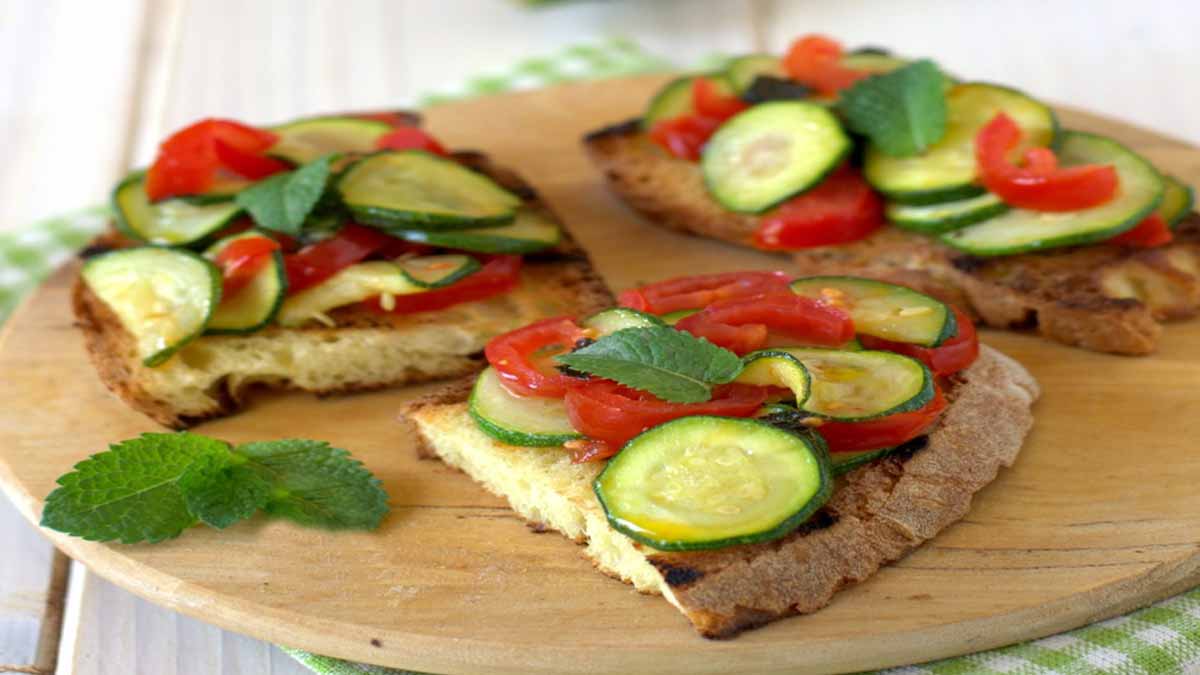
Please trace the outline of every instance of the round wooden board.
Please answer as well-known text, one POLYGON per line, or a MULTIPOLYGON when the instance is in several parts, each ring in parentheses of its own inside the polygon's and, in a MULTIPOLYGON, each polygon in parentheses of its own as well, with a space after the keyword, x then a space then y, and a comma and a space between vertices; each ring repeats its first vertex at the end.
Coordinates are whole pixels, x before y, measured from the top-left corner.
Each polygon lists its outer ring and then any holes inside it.
MULTIPOLYGON (((979 494, 968 517, 907 558, 843 593, 816 615, 784 620, 729 641, 703 641, 669 604, 597 573, 570 542, 554 534, 534 535, 499 501, 441 463, 418 460, 396 411, 417 389, 318 400, 308 395, 263 395, 244 413, 197 430, 233 441, 296 436, 323 439, 352 450, 381 478, 392 497, 393 513, 377 533, 328 533, 260 519, 220 532, 200 527, 160 545, 107 546, 46 532, 58 546, 99 574, 155 602, 232 630, 324 654, 435 673, 574 673, 627 672, 743 673, 844 671, 923 661, 1046 635, 1138 607, 1200 582, 1200 458, 1195 439, 1200 437, 1199 321, 1170 326, 1157 356, 1138 359, 1093 354, 1018 335, 985 331, 984 340, 1024 362, 1045 388, 1035 427, 1016 465, 979 494)), ((614 288, 682 273, 787 266, 784 259, 672 233, 647 225, 613 198, 581 152, 579 138, 587 130, 634 115, 662 78, 640 78, 500 96, 435 108, 427 116, 434 132, 460 147, 479 147, 524 173, 563 216, 614 288)), ((0 358, 0 485, 34 523, 55 478, 89 454, 156 426, 112 397, 94 376, 67 306, 73 267, 56 274, 8 324, 0 358)), ((1188 182, 1200 183, 1200 153, 1177 141, 1088 115, 1067 113, 1066 124, 1118 136, 1188 182)))

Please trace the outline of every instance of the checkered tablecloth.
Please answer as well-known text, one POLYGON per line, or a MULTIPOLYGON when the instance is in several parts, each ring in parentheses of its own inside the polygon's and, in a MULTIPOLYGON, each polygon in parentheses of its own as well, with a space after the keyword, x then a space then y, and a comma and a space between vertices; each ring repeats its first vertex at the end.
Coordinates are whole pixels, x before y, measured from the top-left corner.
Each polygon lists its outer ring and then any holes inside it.
MULTIPOLYGON (((1200 672, 1200 589, 1195 589, 1148 608, 1121 617, 1048 638, 966 656, 885 671, 888 675, 943 675, 1011 673, 1021 675, 1092 675, 1102 673, 1151 675, 1200 672)), ((527 60, 506 70, 474 78, 457 89, 438 92, 425 97, 424 104, 514 90, 536 88, 573 80, 601 78, 670 69, 671 64, 645 53, 629 41, 615 40, 600 44, 573 47, 553 56, 527 60)), ((0 234, 0 322, 5 318, 24 295, 103 227, 109 215, 105 207, 83 210, 49 220, 13 234, 0 234)), ((353 663, 284 647, 285 651, 319 675, 405 675, 404 671, 353 663)))

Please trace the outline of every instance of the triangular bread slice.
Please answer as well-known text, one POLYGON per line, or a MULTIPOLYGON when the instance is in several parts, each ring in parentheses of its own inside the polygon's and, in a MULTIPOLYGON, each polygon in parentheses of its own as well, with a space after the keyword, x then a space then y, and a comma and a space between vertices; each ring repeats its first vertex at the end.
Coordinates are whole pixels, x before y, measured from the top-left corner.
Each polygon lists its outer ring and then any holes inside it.
MULTIPOLYGON (((1200 215, 1193 214, 1175 228, 1175 242, 1149 251, 1102 244, 997 258, 977 258, 950 248, 929 237, 889 227, 857 243, 794 252, 795 271, 801 274, 848 274, 878 278, 908 285, 962 307, 987 324, 998 328, 1036 330, 1049 339, 1093 350, 1134 355, 1154 352, 1162 331, 1161 322, 1193 316, 1200 312, 1200 215)), ((710 197, 697 164, 672 157, 653 143, 634 120, 589 134, 584 141, 592 159, 621 198, 652 221, 677 230, 749 246, 759 221, 756 216, 728 212, 710 197)))
POLYGON ((879 460, 849 473, 838 485, 830 502, 798 530, 776 541, 700 552, 664 553, 645 547, 611 528, 591 488, 601 464, 572 464, 563 448, 527 448, 501 444, 479 430, 468 413, 466 399, 472 381, 465 380, 410 405, 405 412, 415 426, 424 452, 460 469, 495 494, 506 498, 515 511, 537 528, 549 527, 586 546, 585 552, 601 571, 632 584, 638 591, 663 594, 706 637, 725 637, 788 615, 812 612, 826 605, 838 590, 872 576, 881 566, 897 560, 966 514, 974 494, 994 479, 999 469, 1012 464, 1033 421, 1031 406, 1040 393, 1036 382, 1021 365, 985 345, 976 363, 953 378, 946 395, 951 404, 919 450, 879 460))
MULTIPOLYGON (((353 306, 331 311, 334 327, 319 325, 290 328, 272 326, 248 335, 214 335, 197 338, 164 364, 151 369, 137 358, 134 341, 113 312, 82 283, 75 283, 73 308, 92 360, 104 384, 128 404, 167 427, 180 428, 239 410, 251 388, 292 389, 322 394, 368 390, 460 376, 483 368, 482 349, 489 338, 542 318, 563 314, 584 315, 612 304, 612 296, 586 256, 564 228, 562 240, 554 249, 525 256, 519 287, 501 295, 440 310, 409 315, 380 314, 353 306)), ((456 160, 484 173, 523 198, 527 207, 550 211, 534 190, 513 171, 495 165, 478 152, 455 153, 456 160)), ((121 244, 119 237, 103 236, 89 252, 121 244)))

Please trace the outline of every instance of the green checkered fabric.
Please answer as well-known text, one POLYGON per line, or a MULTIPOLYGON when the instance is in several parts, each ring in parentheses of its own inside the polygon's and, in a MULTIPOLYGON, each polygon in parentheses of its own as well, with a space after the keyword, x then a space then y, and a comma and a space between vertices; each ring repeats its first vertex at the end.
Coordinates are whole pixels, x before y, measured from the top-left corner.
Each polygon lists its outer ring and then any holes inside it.
MULTIPOLYGON (((1094 675, 1099 674, 1146 675, 1200 673, 1200 588, 1125 616, 1052 637, 982 653, 885 671, 889 675, 956 675, 972 673, 1032 675, 1094 675)), ((604 44, 574 47, 556 56, 529 60, 501 73, 471 80, 461 89, 428 96, 426 103, 548 85, 568 81, 632 74, 667 69, 670 64, 644 53, 629 41, 615 40, 604 44)), ((0 234, 0 321, 5 319, 19 299, 102 228, 109 214, 106 208, 93 208, 45 221, 16 234, 0 234)), ((287 653, 319 675, 412 675, 411 672, 353 663, 284 647, 287 653)))

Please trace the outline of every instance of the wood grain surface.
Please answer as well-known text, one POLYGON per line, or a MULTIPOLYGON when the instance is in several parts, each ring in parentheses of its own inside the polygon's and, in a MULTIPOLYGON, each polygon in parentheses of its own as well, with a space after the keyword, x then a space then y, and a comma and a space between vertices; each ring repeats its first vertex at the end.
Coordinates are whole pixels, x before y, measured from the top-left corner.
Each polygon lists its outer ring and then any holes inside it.
MULTIPOLYGON (((321 438, 352 450, 385 482, 395 510, 378 533, 334 534, 256 520, 220 533, 198 527, 173 542, 151 546, 107 546, 47 533, 58 546, 116 584, 185 614, 271 641, 347 658, 440 673, 625 672, 763 672, 856 670, 964 653, 1055 632, 1134 608, 1200 582, 1200 457, 1193 449, 1200 422, 1194 413, 1200 361, 1189 347, 1200 338, 1200 322, 1171 326, 1156 357, 1133 359, 1082 352, 1021 335, 984 332, 984 339, 1025 363, 1044 386, 1036 427, 1016 466, 981 493, 968 517, 918 552, 845 593, 819 614, 786 620, 726 642, 705 642, 670 605, 596 573, 572 544, 555 535, 534 535, 500 502, 442 464, 417 460, 396 411, 417 389, 320 400, 304 395, 262 395, 245 414, 205 425, 198 430, 234 441, 289 436, 321 438)), ((785 259, 665 232, 640 220, 608 194, 576 141, 587 129, 634 114, 661 79, 643 78, 490 98, 433 109, 428 116, 434 133, 458 146, 478 146, 522 170, 565 217, 615 289, 678 273, 786 266, 785 259)), ((7 324, 0 356, 0 485, 25 516, 35 521, 55 477, 105 445, 154 427, 113 398, 92 375, 65 301, 73 269, 62 270, 7 324)), ((1067 124, 1117 136, 1192 183, 1200 181, 1200 153, 1168 138, 1085 115, 1067 113, 1067 124)))

